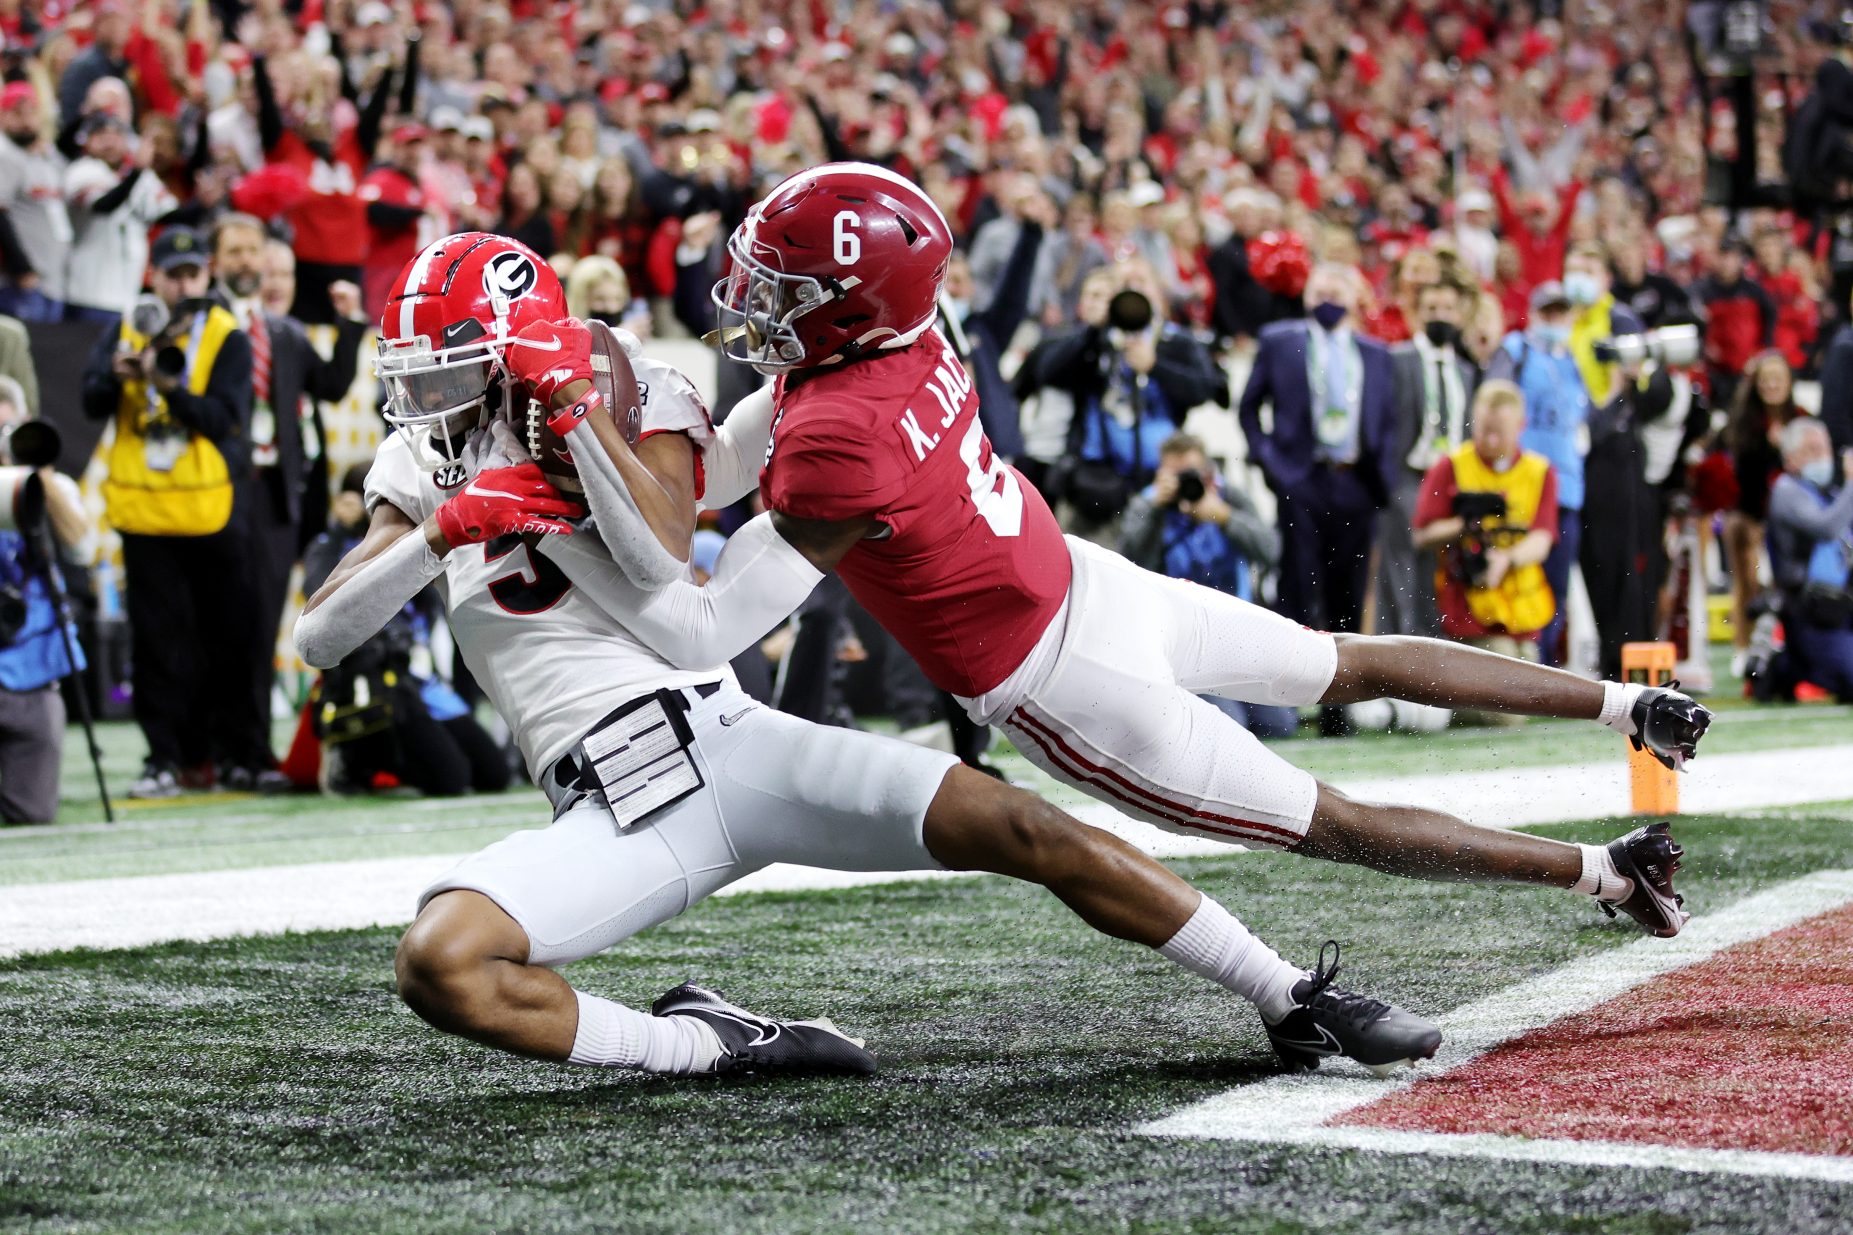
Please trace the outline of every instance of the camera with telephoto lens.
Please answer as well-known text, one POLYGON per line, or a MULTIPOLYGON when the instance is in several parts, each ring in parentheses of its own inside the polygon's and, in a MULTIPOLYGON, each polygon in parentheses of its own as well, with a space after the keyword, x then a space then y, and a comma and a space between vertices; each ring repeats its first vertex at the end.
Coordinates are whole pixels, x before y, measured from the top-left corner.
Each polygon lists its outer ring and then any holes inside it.
POLYGON ((1674 368, 1697 363, 1703 346, 1698 328, 1690 324, 1669 326, 1643 333, 1622 335, 1594 341, 1593 348, 1595 358, 1602 363, 1637 365, 1651 359, 1663 367, 1674 368))
POLYGON ((1199 469, 1192 468, 1182 470, 1176 474, 1176 489, 1172 504, 1177 505, 1198 502, 1207 494, 1207 485, 1203 474, 1199 469))

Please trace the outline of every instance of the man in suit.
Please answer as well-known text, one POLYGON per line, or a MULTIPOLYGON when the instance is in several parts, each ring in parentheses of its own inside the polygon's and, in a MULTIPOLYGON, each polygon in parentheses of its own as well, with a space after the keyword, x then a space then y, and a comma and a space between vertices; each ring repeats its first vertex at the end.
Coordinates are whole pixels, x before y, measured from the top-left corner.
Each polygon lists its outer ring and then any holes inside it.
MULTIPOLYGON (((1314 628, 1350 633, 1360 630, 1373 528, 1398 466, 1391 399, 1393 380, 1389 352, 1381 342, 1360 336, 1353 327, 1361 277, 1354 268, 1326 262, 1313 270, 1303 294, 1309 318, 1271 323, 1261 333, 1254 367, 1240 403, 1239 414, 1250 454, 1279 500, 1282 559, 1278 608, 1286 616, 1314 628), (1272 405, 1272 426, 1263 430, 1260 415, 1263 403, 1272 405)), ((1320 720, 1324 733, 1343 732, 1338 711, 1328 710, 1320 720)))
POLYGON ((1379 524, 1378 633, 1441 636, 1434 584, 1436 553, 1417 550, 1413 542, 1412 521, 1423 478, 1430 467, 1462 444, 1470 434, 1470 405, 1478 379, 1477 367, 1459 351, 1460 332, 1472 297, 1469 289, 1446 277, 1419 290, 1415 303, 1415 337, 1391 350, 1394 438, 1388 499, 1379 524))
POLYGON ((274 644, 288 598, 289 578, 305 544, 323 528, 328 501, 328 475, 316 402, 343 399, 355 379, 360 343, 367 330, 357 286, 337 281, 328 290, 338 318, 336 344, 326 361, 312 346, 302 324, 292 317, 267 312, 260 301, 267 236, 263 223, 251 215, 228 214, 213 229, 211 247, 216 290, 234 314, 252 346, 253 407, 250 432, 251 466, 240 487, 250 490, 249 525, 259 601, 249 654, 254 658, 260 713, 268 716, 274 676, 274 644))

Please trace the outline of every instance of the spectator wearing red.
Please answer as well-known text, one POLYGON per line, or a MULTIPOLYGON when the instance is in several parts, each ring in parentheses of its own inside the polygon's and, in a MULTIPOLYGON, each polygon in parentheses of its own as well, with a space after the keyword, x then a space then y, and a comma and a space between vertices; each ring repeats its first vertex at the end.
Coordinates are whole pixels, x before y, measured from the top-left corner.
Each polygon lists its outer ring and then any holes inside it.
POLYGON ((362 283, 366 316, 377 319, 384 308, 394 280, 427 241, 436 238, 425 225, 429 206, 420 179, 420 169, 430 136, 422 124, 404 124, 393 130, 386 159, 369 171, 359 186, 358 197, 364 203, 369 236, 362 283))
POLYGON ((1713 272, 1700 279, 1693 289, 1693 300, 1705 319, 1704 344, 1708 380, 1714 406, 1729 406, 1750 358, 1773 343, 1777 307, 1767 290, 1748 275, 1746 245, 1734 236, 1721 245, 1713 272))
POLYGON ((1821 316, 1818 289, 1804 273, 1805 257, 1793 248, 1787 233, 1772 226, 1760 232, 1754 241, 1755 263, 1753 278, 1770 293, 1776 311, 1772 334, 1774 347, 1780 351, 1791 369, 1804 372, 1811 369, 1811 359, 1819 334, 1821 316))
POLYGON ((615 260, 623 268, 628 284, 640 294, 669 294, 673 289, 673 277, 669 289, 658 287, 646 276, 646 260, 658 223, 644 205, 637 181, 627 161, 622 156, 614 156, 601 163, 594 179, 589 204, 589 224, 585 255, 595 254, 615 260))
POLYGON ((1528 287, 1558 278, 1562 270, 1575 209, 1583 189, 1582 182, 1572 181, 1558 198, 1543 192, 1529 192, 1514 200, 1508 177, 1503 170, 1493 177, 1492 186, 1504 236, 1517 248, 1522 273, 1528 287))

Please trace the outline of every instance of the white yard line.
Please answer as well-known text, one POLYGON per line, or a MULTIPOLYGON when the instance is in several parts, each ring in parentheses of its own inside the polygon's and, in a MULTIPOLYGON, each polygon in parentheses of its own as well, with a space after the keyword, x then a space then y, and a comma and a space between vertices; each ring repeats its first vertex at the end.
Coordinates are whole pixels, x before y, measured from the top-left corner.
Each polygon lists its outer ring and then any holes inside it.
MULTIPOLYGON (((419 891, 462 855, 449 854, 163 875, 0 886, 0 956, 77 947, 131 947, 178 939, 200 940, 296 930, 347 929, 407 922, 419 891)), ((1609 815, 1627 810, 1626 767, 1619 758, 1604 763, 1347 781, 1342 787, 1354 797, 1437 806, 1482 824, 1510 826, 1609 815)), ((1724 755, 1701 759, 1681 782, 1682 806, 1691 811, 1738 810, 1853 797, 1853 745, 1724 755)), ((1074 813, 1161 858, 1229 854, 1233 847, 1208 839, 1173 835, 1127 819, 1105 805, 1088 804, 1074 813)), ((844 873, 796 867, 773 867, 737 884, 728 891, 797 890, 851 886, 922 876, 844 873)))
MULTIPOLYGON (((1404 1153, 1853 1181, 1853 1159, 1803 1154, 1699 1149, 1640 1144, 1433 1133, 1326 1125, 1335 1118, 1415 1083, 1418 1074, 1390 1083, 1369 1076, 1361 1067, 1340 1061, 1326 1064, 1321 1073, 1279 1077, 1234 1090, 1137 1129, 1151 1135, 1321 1146, 1404 1153)), ((1674 940, 1643 939, 1573 963, 1440 1017, 1445 1042, 1435 1060, 1421 1069, 1430 1075, 1460 1066, 1512 1037, 1603 1003, 1652 978, 1707 959, 1722 949, 1758 938, 1853 902, 1853 870, 1822 871, 1778 886, 1693 921, 1674 940)))

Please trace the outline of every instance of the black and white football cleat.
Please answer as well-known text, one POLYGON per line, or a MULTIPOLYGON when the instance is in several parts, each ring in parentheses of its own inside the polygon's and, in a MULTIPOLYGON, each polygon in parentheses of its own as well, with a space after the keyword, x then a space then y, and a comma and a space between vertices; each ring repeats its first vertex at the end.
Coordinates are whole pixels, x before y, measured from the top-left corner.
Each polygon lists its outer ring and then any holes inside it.
POLYGON ((1675 680, 1666 687, 1646 687, 1638 697, 1630 713, 1636 732, 1629 738, 1636 750, 1644 749, 1668 769, 1683 770, 1685 763, 1695 757, 1697 745, 1709 727, 1714 714, 1693 699, 1677 690, 1679 683, 1675 680))
POLYGON ((1669 822, 1661 821, 1640 828, 1610 843, 1607 847, 1617 871, 1633 881, 1634 891, 1621 902, 1597 901, 1610 918, 1617 917, 1617 910, 1627 913, 1658 937, 1675 937, 1691 915, 1683 910, 1683 897, 1673 889, 1673 876, 1680 868, 1684 849, 1671 839, 1669 822))
POLYGON ((1339 944, 1330 939, 1322 946, 1318 968, 1291 989, 1295 1007, 1275 1024, 1262 1020, 1272 1046, 1289 1071, 1314 1071, 1324 1057, 1343 1056, 1359 1062, 1379 1076, 1388 1076, 1396 1069, 1434 1056, 1443 1038, 1439 1027, 1396 1006, 1332 986, 1339 971, 1339 944), (1327 949, 1332 951, 1329 965, 1325 958, 1327 949))
POLYGON ((670 990, 651 1005, 655 1016, 691 1016, 704 1022, 717 1033, 726 1052, 714 1073, 774 1072, 787 1073, 843 1073, 865 1075, 876 1072, 876 1057, 866 1049, 863 1040, 843 1034, 828 1017, 801 1021, 777 1021, 732 1005, 719 994, 690 982, 670 990))

